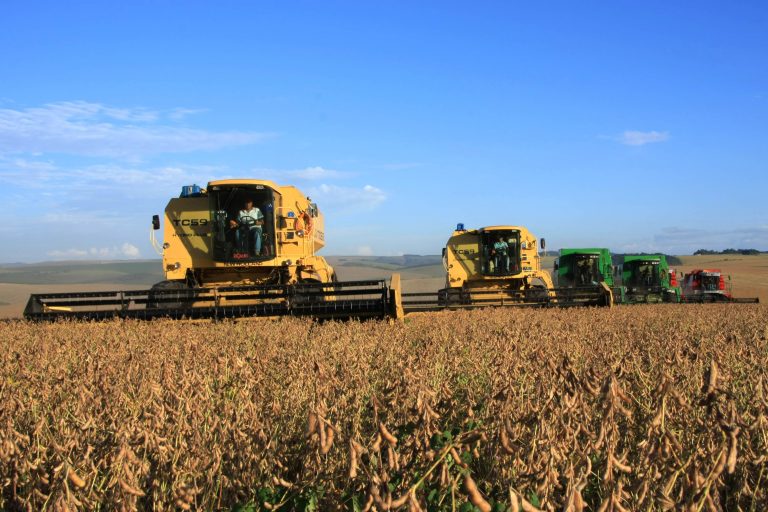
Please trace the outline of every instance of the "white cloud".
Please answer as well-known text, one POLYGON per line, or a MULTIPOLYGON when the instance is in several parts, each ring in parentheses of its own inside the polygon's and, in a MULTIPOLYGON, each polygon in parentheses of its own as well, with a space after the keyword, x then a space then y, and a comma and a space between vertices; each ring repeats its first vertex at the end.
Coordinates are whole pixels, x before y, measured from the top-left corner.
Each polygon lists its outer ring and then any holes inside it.
POLYGON ((12 160, 13 166, 20 170, 28 172, 53 171, 57 170, 56 165, 49 161, 40 161, 28 160, 21 158, 16 158, 12 160))
POLYGON ((371 210, 376 208, 387 199, 386 193, 380 189, 371 185, 366 185, 361 188, 343 187, 334 185, 322 184, 309 190, 311 197, 319 203, 327 208, 335 208, 345 210, 371 210))
POLYGON ((181 120, 191 115, 202 113, 208 111, 205 109, 196 109, 180 108, 176 108, 171 111, 168 115, 169 119, 176 121, 181 120))
POLYGON ((261 178, 279 182, 295 181, 299 180, 304 181, 316 181, 338 179, 345 178, 351 174, 317 166, 296 170, 282 170, 258 168, 252 170, 252 174, 261 178))
POLYGON ((9 183, 25 188, 34 189, 49 188, 56 184, 59 190, 76 190, 81 192, 87 190, 111 188, 120 188, 124 193, 126 184, 140 186, 143 195, 164 185, 178 187, 184 184, 195 182, 203 186, 214 177, 222 177, 226 170, 216 166, 180 166, 176 165, 154 166, 143 168, 136 166, 113 164, 96 164, 72 169, 62 168, 51 162, 21 158, 5 158, 0 155, 0 178, 9 183))
POLYGON ((121 251, 123 255, 129 258, 136 258, 140 257, 140 253, 139 249, 135 246, 129 243, 124 243, 121 247, 121 251))
POLYGON ((61 153, 92 156, 134 157, 144 155, 210 150, 226 147, 254 144, 268 138, 268 134, 236 131, 212 132, 175 126, 171 123, 190 112, 179 109, 171 112, 164 121, 162 113, 140 108, 118 108, 81 101, 46 104, 41 107, 20 110, 0 109, 0 152, 11 153, 61 153))
POLYGON ((302 170, 289 172, 289 175, 304 180, 319 180, 340 178, 347 175, 338 171, 323 168, 319 166, 314 167, 309 167, 302 170))
POLYGON ((74 209, 64 209, 62 210, 53 210, 45 211, 40 218, 41 224, 48 226, 59 224, 68 225, 78 225, 93 224, 95 219, 93 218, 99 219, 98 214, 94 212, 86 212, 74 209))
POLYGON ((654 143, 667 141, 669 138, 669 132, 665 132, 651 131, 647 132, 637 131, 625 131, 618 139, 622 144, 636 146, 641 146, 650 143, 654 143))
POLYGON ((55 250, 47 252, 47 255, 55 259, 71 259, 82 258, 88 255, 88 250, 72 249, 68 249, 66 250, 55 250))
POLYGON ((94 247, 87 249, 81 249, 73 248, 62 250, 54 250, 47 252, 48 256, 54 259, 85 259, 89 258, 108 259, 117 259, 122 258, 135 259, 141 256, 139 249, 131 243, 124 243, 119 247, 94 247))
POLYGON ((764 250, 768 249, 768 226, 763 225, 754 227, 739 228, 726 230, 708 230, 696 228, 688 228, 670 227, 662 229, 662 232, 654 236, 655 243, 664 247, 667 251, 682 254, 691 253, 698 249, 721 250, 729 248, 738 249, 753 249, 764 250))
POLYGON ((357 255, 362 256, 372 256, 374 253, 372 247, 368 246, 359 246, 356 251, 357 255))

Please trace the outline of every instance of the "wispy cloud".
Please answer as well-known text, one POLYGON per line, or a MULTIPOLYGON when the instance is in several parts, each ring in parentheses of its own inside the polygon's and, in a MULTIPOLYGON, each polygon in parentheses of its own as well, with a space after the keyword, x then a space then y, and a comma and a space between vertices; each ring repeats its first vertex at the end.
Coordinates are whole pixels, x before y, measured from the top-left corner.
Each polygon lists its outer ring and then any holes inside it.
POLYGON ((338 211, 363 210, 372 210, 376 208, 387 199, 387 194, 379 188, 372 185, 365 185, 361 187, 346 186, 324 183, 330 181, 347 179, 355 176, 355 173, 334 170, 316 166, 301 169, 281 171, 274 169, 253 169, 253 175, 282 184, 287 183, 297 183, 324 209, 334 209, 338 211), (305 181, 306 188, 300 183, 305 181), (317 184, 312 182, 324 182, 317 184))
POLYGON ((374 252, 371 246, 359 246, 358 248, 357 246, 356 254, 360 256, 371 256, 375 253, 374 252))
POLYGON ((262 178, 280 182, 301 180, 302 181, 316 181, 342 179, 351 176, 351 173, 343 172, 325 168, 321 166, 313 166, 301 169, 293 170, 284 170, 257 168, 252 170, 252 175, 262 178))
POLYGON ((368 184, 361 187, 345 186, 326 183, 326 181, 345 180, 356 176, 356 173, 339 171, 318 166, 312 166, 297 170, 253 169, 251 174, 260 178, 274 181, 280 184, 297 184, 324 208, 334 209, 344 211, 357 210, 373 210, 387 199, 386 192, 376 187, 368 184))
POLYGON ((14 154, 25 153, 60 153, 89 156, 138 157, 162 153, 174 153, 216 149, 258 143, 271 135, 263 133, 232 131, 218 132, 187 128, 174 125, 177 120, 194 112, 188 109, 176 109, 167 114, 142 108, 119 108, 82 101, 45 104, 41 107, 22 109, 0 109, 0 153, 14 154))
POLYGON ((722 250, 727 248, 744 249, 755 249, 764 250, 768 249, 768 225, 756 226, 725 230, 708 230, 696 228, 690 228, 670 227, 662 229, 661 233, 654 235, 654 242, 669 252, 673 251, 681 254, 690 253, 698 249, 722 250))
POLYGON ((651 143, 663 142, 669 140, 669 132, 650 131, 646 132, 638 131, 625 131, 618 137, 618 141, 625 145, 640 146, 651 143))
POLYGON ((119 188, 124 191, 127 185, 141 186, 145 195, 148 187, 167 185, 181 185, 190 182, 203 184, 213 177, 222 177, 229 172, 226 168, 216 166, 166 165, 141 167, 116 163, 96 164, 72 168, 60 167, 51 161, 17 157, 4 157, 0 155, 0 176, 5 182, 27 189, 38 189, 49 188, 54 185, 63 187, 59 190, 75 190, 79 191, 115 188, 119 188))
POLYGON ((169 119, 176 121, 182 120, 189 116, 196 114, 203 113, 207 111, 207 109, 199 109, 181 108, 177 108, 170 111, 168 115, 169 119))
POLYGON ((107 259, 122 258, 135 259, 141 257, 141 253, 137 247, 127 242, 120 246, 108 247, 94 247, 86 249, 72 248, 61 250, 52 250, 46 254, 53 259, 68 259, 103 258, 107 259))
POLYGON ((324 184, 309 189, 310 195, 321 204, 328 208, 332 208, 342 210, 373 210, 383 203, 387 198, 386 193, 382 190, 371 185, 366 185, 361 188, 347 187, 333 185, 324 184))

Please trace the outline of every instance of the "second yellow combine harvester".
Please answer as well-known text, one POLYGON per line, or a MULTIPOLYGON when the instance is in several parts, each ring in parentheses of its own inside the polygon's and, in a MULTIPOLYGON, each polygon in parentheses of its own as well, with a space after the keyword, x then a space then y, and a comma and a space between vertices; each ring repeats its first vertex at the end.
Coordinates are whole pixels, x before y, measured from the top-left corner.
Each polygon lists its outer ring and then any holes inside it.
POLYGON ((534 307, 555 306, 559 307, 580 306, 611 306, 613 302, 611 290, 605 283, 597 283, 577 288, 555 288, 548 272, 541 268, 541 257, 539 251, 545 248, 545 239, 538 240, 527 228, 520 226, 493 226, 467 231, 460 223, 443 250, 443 262, 446 272, 446 287, 435 293, 402 293, 402 303, 405 311, 504 306, 525 306, 534 307))

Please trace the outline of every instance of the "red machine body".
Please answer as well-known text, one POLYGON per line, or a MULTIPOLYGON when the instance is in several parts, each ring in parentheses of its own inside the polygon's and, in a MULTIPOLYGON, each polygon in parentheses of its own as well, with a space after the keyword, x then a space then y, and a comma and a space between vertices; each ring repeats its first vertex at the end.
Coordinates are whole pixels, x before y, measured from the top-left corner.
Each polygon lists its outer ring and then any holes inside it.
POLYGON ((682 291, 683 297, 690 299, 700 299, 712 301, 730 301, 732 298, 730 283, 726 283, 725 276, 721 273, 720 269, 697 269, 685 274, 682 285, 682 291))

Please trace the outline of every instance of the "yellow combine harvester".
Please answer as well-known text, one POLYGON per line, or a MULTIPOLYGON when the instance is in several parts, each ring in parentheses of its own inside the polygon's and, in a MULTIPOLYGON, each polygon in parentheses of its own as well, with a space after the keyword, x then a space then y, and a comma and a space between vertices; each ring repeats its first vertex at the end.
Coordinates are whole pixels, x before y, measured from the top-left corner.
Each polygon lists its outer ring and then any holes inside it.
MULTIPOLYGON (((28 319, 53 319, 63 317, 94 319, 113 317, 152 318, 160 317, 185 318, 213 318, 292 315, 333 318, 358 318, 385 317, 392 314, 390 291, 383 280, 337 282, 333 268, 317 253, 325 244, 324 219, 316 204, 293 186, 280 186, 265 180, 239 179, 211 181, 205 189, 192 185, 183 188, 180 197, 169 200, 164 217, 164 240, 161 248, 166 279, 148 290, 132 291, 38 294, 31 296, 24 313, 28 319)), ((153 218, 153 230, 160 229, 159 215, 153 218)), ((396 278, 394 290, 398 291, 396 278)))
POLYGON ((493 226, 470 230, 459 224, 443 250, 443 261, 446 272, 446 287, 436 293, 402 293, 402 305, 406 312, 452 308, 465 308, 499 306, 556 306, 613 305, 611 289, 601 285, 584 288, 554 288, 550 274, 541 268, 541 257, 538 250, 546 248, 544 238, 540 241, 523 226, 493 226))

